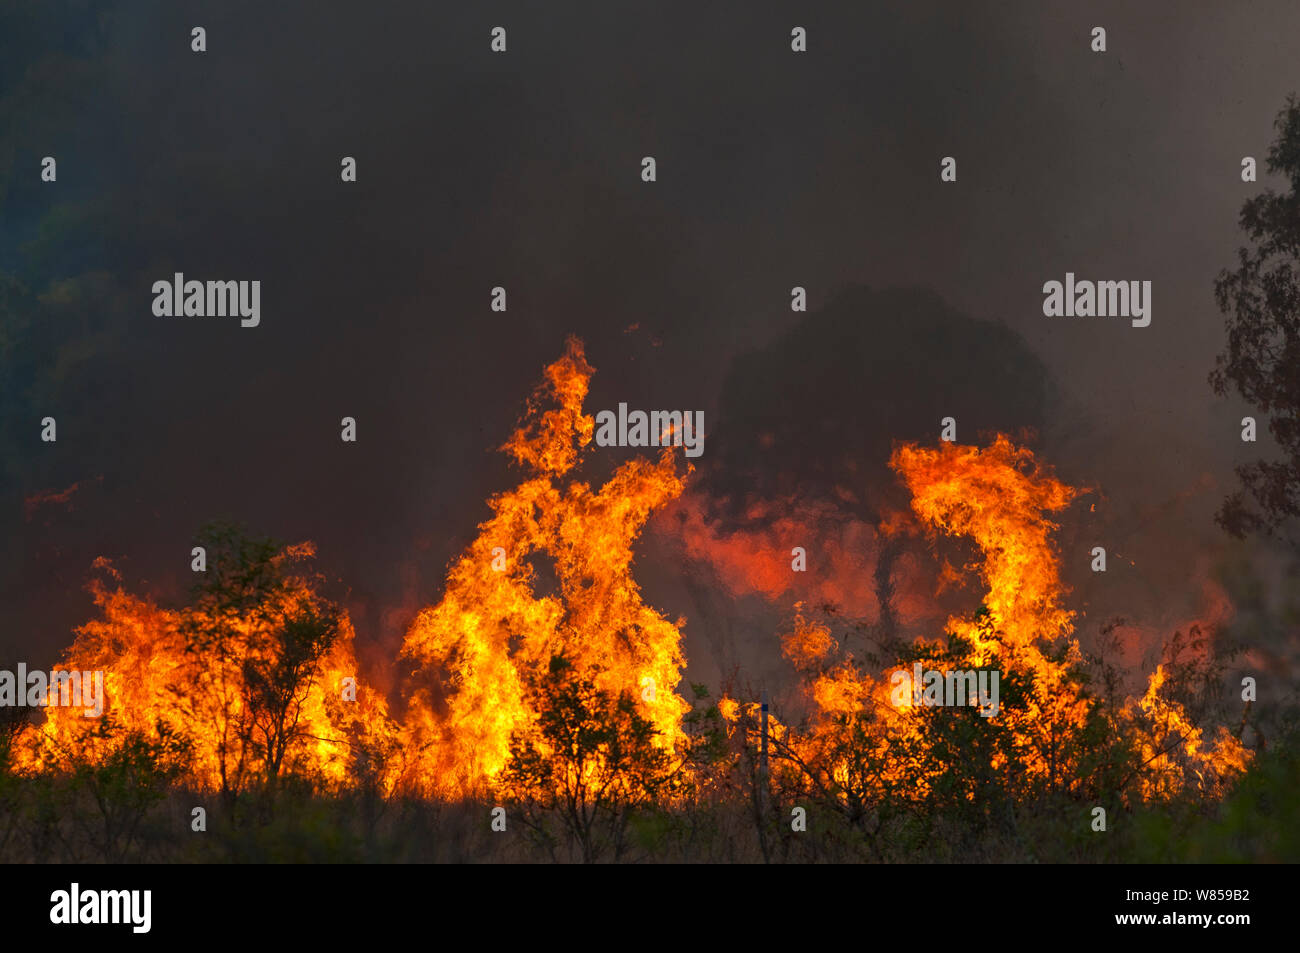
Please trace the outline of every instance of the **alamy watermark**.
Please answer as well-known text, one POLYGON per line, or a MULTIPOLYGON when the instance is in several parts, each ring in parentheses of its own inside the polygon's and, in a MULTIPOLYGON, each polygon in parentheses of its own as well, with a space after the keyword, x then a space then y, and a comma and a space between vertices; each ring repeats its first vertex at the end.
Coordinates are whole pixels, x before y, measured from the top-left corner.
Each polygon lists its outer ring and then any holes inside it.
POLYGON ((1076 280, 1074 272, 1067 272, 1064 283, 1051 279, 1043 285, 1043 314, 1050 317, 1129 317, 1133 327, 1147 327, 1151 324, 1152 281, 1076 280))
POLYGON ((25 663, 19 663, 16 671, 0 670, 0 707, 84 707, 85 718, 102 716, 104 701, 104 671, 55 670, 48 673, 38 670, 28 671, 25 663))
POLYGON ((595 419, 597 427, 594 440, 598 446, 645 447, 674 446, 685 447, 685 456, 693 458, 702 455, 704 438, 703 411, 628 411, 626 403, 619 403, 617 415, 613 410, 603 410, 597 413, 595 419))
POLYGON ((185 316, 240 316, 242 327, 256 327, 260 322, 260 280, 186 281, 182 272, 176 272, 171 282, 164 279, 153 282, 153 314, 160 317, 185 316))
POLYGON ((968 670, 923 670, 921 663, 917 662, 910 673, 905 669, 895 670, 891 676, 891 701, 896 707, 915 706, 978 706, 982 717, 994 717, 999 710, 1000 671, 984 669, 968 670))
POLYGON ((96 924, 129 924, 135 934, 148 933, 151 928, 151 890, 83 890, 78 882, 72 882, 69 890, 56 890, 51 895, 50 923, 58 925, 96 924))

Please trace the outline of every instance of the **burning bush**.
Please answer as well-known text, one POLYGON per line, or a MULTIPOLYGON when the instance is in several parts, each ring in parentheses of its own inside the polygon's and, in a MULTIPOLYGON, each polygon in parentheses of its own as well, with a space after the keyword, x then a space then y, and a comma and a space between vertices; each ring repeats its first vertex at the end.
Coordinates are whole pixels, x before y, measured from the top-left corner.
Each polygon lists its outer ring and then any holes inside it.
POLYGON ((628 823, 635 808, 652 805, 671 796, 685 766, 656 741, 654 724, 639 714, 633 695, 626 690, 616 695, 595 685, 596 672, 579 672, 561 655, 552 658, 547 678, 533 688, 542 705, 535 724, 512 735, 510 758, 500 778, 501 791, 521 805, 525 823, 553 854, 560 841, 548 824, 556 819, 570 840, 578 846, 583 860, 590 863, 607 848, 618 860, 627 848, 628 823))
MULTIPOLYGON (((772 738, 777 758, 784 762, 772 778, 785 797, 811 796, 872 839, 893 817, 908 815, 928 823, 941 817, 968 835, 1011 823, 1015 805, 1060 797, 1126 804, 1185 795, 1214 799, 1247 764, 1251 753, 1222 726, 1209 742, 1175 699, 1161 692, 1165 669, 1157 668, 1142 699, 1120 700, 1092 689, 1116 681, 1101 663, 1083 658, 1072 630, 1073 617, 1061 604, 1063 592, 1048 514, 1065 506, 1077 493, 1044 471, 1029 452, 1000 437, 987 449, 949 444, 929 449, 905 444, 891 460, 912 493, 914 510, 931 529, 972 537, 983 556, 982 575, 988 587, 983 606, 970 617, 953 617, 943 638, 918 641, 895 658, 894 674, 920 668, 941 677, 982 668, 999 673, 1001 690, 993 715, 967 704, 939 707, 923 703, 920 689, 898 692, 897 679, 874 675, 826 626, 798 615, 783 651, 799 672, 812 715, 796 730, 780 729, 772 738)), ((741 709, 733 703, 723 711, 741 725, 741 709)), ((752 746, 752 718, 743 721, 752 746)))
POLYGON ((348 784, 358 744, 392 734, 382 700, 360 690, 355 703, 343 700, 342 681, 358 674, 352 651, 352 629, 344 613, 317 592, 317 581, 293 570, 315 555, 310 544, 286 547, 268 539, 254 539, 229 526, 213 525, 199 536, 210 558, 191 605, 172 611, 127 594, 113 568, 102 562, 114 589, 96 579, 90 589, 104 616, 81 627, 65 658, 68 668, 105 671, 106 721, 100 726, 70 708, 49 708, 28 752, 27 766, 63 771, 66 751, 75 748, 93 752, 121 733, 159 741, 166 737, 183 740, 189 752, 183 776, 198 789, 220 792, 230 803, 255 782, 273 789, 284 772, 306 775, 326 785, 348 784))

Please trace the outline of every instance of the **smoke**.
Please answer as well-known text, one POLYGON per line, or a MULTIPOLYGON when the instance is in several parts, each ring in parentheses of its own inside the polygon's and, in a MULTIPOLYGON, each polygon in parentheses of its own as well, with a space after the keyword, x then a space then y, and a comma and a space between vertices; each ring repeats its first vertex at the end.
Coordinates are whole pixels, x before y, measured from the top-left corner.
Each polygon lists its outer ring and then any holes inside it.
MULTIPOLYGON (((189 588, 188 539, 204 521, 225 516, 282 539, 316 539, 326 571, 352 588, 362 659, 392 657, 412 606, 436 598, 446 568, 487 513, 484 496, 511 483, 498 443, 516 417, 523 387, 573 331, 587 341, 603 405, 705 407, 711 427, 695 490, 659 527, 684 513, 697 551, 715 542, 730 564, 692 562, 675 597, 676 561, 647 539, 637 578, 681 602, 691 647, 721 666, 780 657, 754 612, 794 600, 825 601, 878 626, 881 525, 907 504, 886 465, 893 439, 935 440, 942 416, 955 416, 963 443, 994 429, 1042 428, 1037 448, 1070 481, 1100 488, 1095 522, 1062 526, 1064 569, 1091 628, 1120 613, 1154 628, 1196 615, 1195 553, 1223 546, 1211 516, 1232 475, 1234 406, 1214 410, 1205 378, 1224 335, 1209 289, 1238 240, 1236 158, 1205 150, 1205 142, 1263 144, 1286 87, 1294 7, 1173 22, 1161 5, 1115 6, 1105 16, 1124 58, 1087 51, 1087 20, 1063 3, 956 12, 931 2, 803 12, 811 53, 789 52, 789 5, 762 0, 745 12, 680 5, 677 16, 595 7, 576 21, 531 4, 501 4, 511 52, 495 59, 478 9, 359 10, 336 2, 99 4, 62 1, 7 10, 0 31, 0 115, 15 147, 0 169, 0 304, 9 348, 0 349, 0 623, 6 648, 49 663, 92 607, 81 586, 95 556, 109 554, 159 596, 189 588), (1046 324, 1039 309, 1041 280, 1082 265, 1103 275, 1152 277, 1160 303, 1150 329, 1046 324), (265 313, 257 329, 151 315, 149 284, 178 270, 205 279, 262 280, 265 313), (789 287, 805 284, 814 303, 845 280, 921 283, 942 292, 856 290, 787 328, 789 287), (1103 578, 1090 572, 1086 553, 1098 544, 1119 555, 1103 578), (808 547, 808 572, 784 586, 794 545, 808 547), (359 444, 344 448, 336 429, 344 414, 359 421, 359 444), (942 155, 959 157, 960 183, 937 181, 942 155), (47 150, 60 160, 57 186, 35 174, 47 150), (58 444, 38 443, 36 422, 58 417, 58 444), (640 183, 638 159, 653 152, 661 181, 640 183), (488 311, 490 288, 508 287, 509 312, 488 311), (210 51, 191 53, 189 30, 206 25, 210 51), (340 157, 357 157, 358 182, 339 181, 340 157), (67 505, 24 503, 78 485, 67 505)), ((974 599, 960 551, 939 555, 903 535, 893 576, 900 626, 926 624, 906 585, 949 578, 943 598, 974 599)))
POLYGON ((1013 330, 961 314, 927 289, 903 288, 878 291, 855 286, 780 337, 735 359, 726 378, 710 447, 684 498, 655 521, 656 528, 674 541, 694 584, 695 613, 713 619, 730 611, 718 601, 743 600, 734 610, 768 633, 738 654, 734 646, 713 650, 738 668, 772 673, 776 631, 797 601, 865 635, 866 645, 939 632, 946 616, 978 601, 978 578, 961 570, 970 557, 969 544, 922 534, 910 513, 909 496, 887 464, 896 441, 937 442, 944 418, 953 417, 960 442, 986 442, 997 431, 1032 441, 1058 399, 1042 364, 1013 330), (800 572, 798 548, 803 550, 807 567, 800 572))
POLYGON ((1040 430, 1056 399, 1044 366, 1016 333, 1003 325, 962 315, 929 289, 901 288, 878 291, 854 286, 766 346, 738 355, 726 378, 720 404, 721 421, 698 481, 701 491, 726 504, 717 514, 731 522, 744 522, 746 508, 755 500, 802 498, 834 501, 839 511, 874 523, 905 501, 886 465, 895 440, 936 441, 945 417, 955 418, 959 442, 973 442, 979 435, 1000 432, 1022 436, 1040 430))
POLYGON ((1199 633, 1201 655, 1223 648, 1238 615, 1233 604, 1267 579, 1282 579, 1274 557, 1252 549, 1252 562, 1216 528, 1211 517, 1223 486, 1209 472, 1177 472, 1187 439, 1169 441, 1173 465, 1151 469, 1136 452, 1137 435, 1084 412, 1082 396, 1061 387, 1023 338, 1006 326, 967 317, 926 289, 850 289, 767 345, 739 355, 727 373, 709 449, 683 498, 654 523, 689 574, 687 617, 709 622, 688 630, 688 640, 704 635, 719 666, 780 675, 771 660, 776 634, 799 602, 867 635, 866 645, 937 634, 950 614, 969 612, 982 596, 967 542, 921 533, 911 515, 908 496, 886 464, 897 441, 937 442, 943 417, 955 418, 957 442, 986 445, 994 432, 1007 432, 1084 493, 1060 518, 1054 539, 1061 553, 1066 605, 1076 613, 1076 633, 1087 650, 1112 650, 1112 660, 1137 678, 1153 669, 1174 633, 1199 633), (1247 566, 1225 582, 1225 562, 1233 551, 1247 566), (795 546, 806 550, 806 572, 794 571, 795 546), (1106 550, 1105 571, 1096 571, 1095 548, 1106 550))

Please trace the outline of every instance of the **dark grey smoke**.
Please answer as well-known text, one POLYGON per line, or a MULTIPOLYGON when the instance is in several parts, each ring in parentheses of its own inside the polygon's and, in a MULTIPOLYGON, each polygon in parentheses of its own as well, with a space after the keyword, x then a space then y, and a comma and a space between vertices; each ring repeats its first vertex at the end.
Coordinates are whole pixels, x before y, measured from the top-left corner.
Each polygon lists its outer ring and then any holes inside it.
MULTIPOLYGON (((1223 339, 1210 285, 1235 248, 1241 154, 1264 154, 1276 110, 1296 85, 1296 4, 836 3, 481 5, 66 0, 0 7, 0 651, 47 665, 91 609, 79 588, 95 556, 117 558, 132 587, 178 599, 188 586, 189 536, 207 519, 233 516, 258 532, 319 542, 321 565, 356 612, 363 654, 389 659, 410 611, 439 597, 443 571, 487 514, 483 498, 517 478, 495 452, 544 366, 576 331, 598 370, 591 406, 702 408, 719 425, 705 453, 709 489, 827 487, 850 462, 886 486, 881 451, 887 438, 932 434, 942 410, 970 429, 1042 424, 1042 450, 1074 480, 1102 485, 1116 509, 1106 530, 1137 563, 1131 581, 1147 604, 1178 597, 1192 557, 1220 544, 1210 518, 1237 459, 1231 429, 1243 408, 1214 401, 1204 380, 1223 339), (1155 281, 1152 328, 1044 319, 1039 288, 1066 271, 1155 281), (194 277, 262 280, 262 325, 153 317, 149 284, 179 270, 194 277), (810 334, 797 363, 771 345, 800 320, 788 310, 791 286, 804 285, 825 333, 810 334), (850 286, 933 288, 908 309, 827 307, 850 286), (784 427, 791 452, 768 473, 753 448, 748 414, 784 427), (783 404, 822 410, 840 389, 851 400, 826 430, 799 431, 783 404), (1088 30, 1105 24, 1111 51, 1089 53, 1088 30), (340 444, 338 419, 357 417, 359 444, 340 444), (39 182, 40 157, 58 156, 59 183, 39 182), (40 444, 38 421, 58 417, 59 443, 40 444), (510 52, 490 54, 489 29, 506 26, 510 52), (639 182, 641 156, 659 159, 659 183, 639 182), (809 53, 789 52, 791 26, 808 28, 809 53), (765 392, 760 361, 791 366, 765 392), (492 286, 508 288, 508 314, 488 311, 492 286), (943 155, 958 157, 958 182, 937 181, 943 155), (341 156, 357 157, 360 181, 339 182, 341 156), (189 52, 192 26, 208 28, 208 53, 189 52)), ((677 565, 646 550, 646 589, 672 613, 691 609, 669 586, 677 565)))

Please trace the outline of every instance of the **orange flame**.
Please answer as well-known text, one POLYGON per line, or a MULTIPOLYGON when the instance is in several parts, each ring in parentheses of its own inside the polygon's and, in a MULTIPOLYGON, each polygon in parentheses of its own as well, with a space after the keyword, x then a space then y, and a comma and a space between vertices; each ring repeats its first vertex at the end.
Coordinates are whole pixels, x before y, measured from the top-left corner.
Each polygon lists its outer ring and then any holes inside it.
POLYGON ((483 791, 504 770, 513 733, 527 730, 537 718, 536 682, 553 656, 563 655, 603 691, 634 693, 641 714, 657 729, 657 744, 672 749, 683 740, 681 718, 690 706, 675 692, 684 666, 679 627, 645 604, 632 574, 633 546, 651 513, 680 494, 684 485, 670 449, 654 463, 638 458, 623 464, 597 492, 584 482, 562 480, 578 463, 580 451, 591 443, 595 420, 581 411, 593 372, 577 339, 569 339, 565 355, 546 368, 545 382, 533 396, 525 419, 502 448, 536 475, 488 501, 495 515, 480 525, 479 536, 450 568, 442 601, 421 611, 409 629, 401 655, 415 666, 405 722, 411 766, 405 781, 416 790, 452 797, 483 791), (541 556, 548 565, 545 578, 533 561, 541 556), (540 594, 544 579, 554 581, 552 594, 540 594))
MULTIPOLYGON (((650 517, 681 496, 690 467, 680 473, 674 449, 623 463, 599 489, 571 477, 593 437, 594 419, 582 410, 593 373, 580 342, 571 338, 532 397, 518 427, 502 447, 528 474, 519 485, 488 500, 492 515, 448 571, 442 599, 419 612, 406 634, 400 657, 409 666, 403 723, 394 723, 381 696, 358 683, 355 702, 345 697, 343 679, 359 679, 349 618, 341 615, 337 637, 295 701, 295 730, 283 766, 337 788, 365 783, 445 798, 476 796, 500 787, 513 741, 536 726, 551 660, 559 655, 601 692, 630 695, 656 732, 654 744, 674 755, 684 750, 681 627, 645 604, 633 574, 634 546, 650 517)), ((1075 769, 1060 740, 1084 729, 1096 703, 1076 677, 1082 658, 1061 581, 1053 518, 1080 494, 1003 435, 988 446, 897 446, 889 462, 909 491, 914 514, 929 531, 970 538, 981 555, 979 573, 986 589, 981 612, 947 619, 946 640, 920 641, 914 648, 935 666, 998 667, 1024 688, 993 716, 1010 734, 1028 782, 1068 785, 1075 769)), ((249 717, 249 661, 274 662, 276 647, 261 637, 258 619, 238 617, 219 620, 246 650, 242 658, 196 652, 187 637, 195 622, 217 624, 200 609, 168 610, 126 593, 119 580, 90 587, 102 617, 79 628, 62 668, 105 672, 105 713, 120 730, 155 738, 171 733, 190 742, 189 784, 220 791, 268 770, 267 751, 234 747, 233 738, 249 717)), ((769 718, 772 741, 805 764, 825 763, 834 782, 876 797, 927 793, 946 767, 925 745, 924 720, 937 715, 891 689, 895 670, 867 673, 824 624, 805 618, 802 601, 782 651, 800 675, 813 715, 801 731, 769 718)), ((1222 727, 1210 742, 1177 702, 1161 694, 1166 672, 1159 667, 1140 700, 1130 699, 1120 716, 1141 741, 1140 797, 1160 799, 1194 785, 1206 790, 1247 765, 1252 754, 1222 727)), ((755 548, 753 536, 719 534, 692 505, 677 512, 688 552, 749 572, 748 590, 783 595, 788 587, 787 553, 829 521, 833 508, 805 507, 794 515, 750 514, 766 526, 771 545, 755 548)), ((57 770, 72 756, 99 758, 104 740, 80 709, 51 707, 17 762, 25 770, 57 770)), ((873 546, 902 530, 893 515, 877 529, 858 523, 824 550, 839 575, 863 578, 825 584, 816 596, 869 608, 873 546)), ((319 600, 310 578, 286 575, 287 586, 269 609, 282 615, 319 600)), ((758 706, 724 696, 717 709, 728 724, 754 723, 758 706)), ((274 558, 284 566, 315 555, 310 543, 290 547, 274 558)), ((958 574, 948 565, 944 586, 958 574)))
MULTIPOLYGON (((60 667, 69 670, 104 671, 104 716, 116 727, 108 738, 94 732, 97 720, 84 717, 82 708, 49 707, 20 763, 27 770, 58 770, 72 754, 92 761, 106 754, 114 739, 129 731, 156 741, 165 730, 192 746, 188 782, 204 790, 240 789, 245 781, 267 771, 267 754, 254 744, 240 746, 234 737, 252 716, 248 703, 245 659, 234 659, 188 650, 181 612, 165 609, 126 593, 111 566, 101 559, 95 564, 115 579, 112 589, 96 579, 89 588, 103 617, 81 626, 60 667)), ((354 632, 345 614, 334 642, 321 661, 317 675, 304 681, 295 699, 294 729, 282 762, 286 768, 315 777, 327 786, 347 786, 355 781, 358 754, 392 746, 395 733, 384 700, 361 684, 353 649, 354 632), (345 700, 344 677, 357 679, 355 701, 345 700)), ((269 660, 274 650, 256 639, 253 620, 232 621, 250 654, 269 660)), ((313 589, 306 579, 294 576, 279 608, 315 598, 313 589)), ((311 544, 299 544, 282 552, 277 561, 309 558, 315 553, 311 544)))
MULTIPOLYGON (((1063 510, 1080 492, 1049 474, 1030 453, 1000 434, 987 449, 946 443, 932 449, 910 444, 897 447, 890 461, 911 493, 914 512, 932 529, 971 538, 983 556, 980 572, 987 588, 982 612, 970 617, 954 616, 947 623, 949 646, 959 647, 964 668, 975 669, 996 662, 1003 673, 1020 673, 1029 687, 1019 704, 1002 707, 996 717, 1014 734, 1014 749, 1023 754, 1027 779, 1057 785, 1070 782, 1071 766, 1062 756, 1060 740, 1083 729, 1092 703, 1071 671, 1083 660, 1073 632, 1073 614, 1065 608, 1050 514, 1063 510)), ((793 631, 783 638, 785 654, 804 677, 804 690, 815 710, 808 732, 791 743, 796 754, 807 763, 830 756, 832 776, 842 783, 853 768, 842 756, 845 716, 865 716, 872 727, 866 738, 856 739, 860 751, 910 751, 907 757, 894 757, 873 781, 875 794, 909 789, 920 795, 945 768, 920 745, 919 719, 936 716, 892 692, 887 678, 870 676, 834 641, 827 626, 805 620, 800 606, 793 631), (888 747, 889 740, 908 742, 888 747)), ((1140 791, 1147 798, 1180 790, 1186 771, 1208 783, 1245 766, 1251 754, 1223 728, 1212 745, 1187 721, 1180 705, 1158 695, 1164 677, 1158 668, 1143 701, 1124 710, 1130 721, 1141 711, 1156 727, 1139 729, 1150 770, 1140 791), (1178 765, 1170 761, 1168 738, 1183 739, 1178 765)), ((722 713, 733 722, 739 713, 733 706, 722 713)), ((932 646, 920 641, 922 659, 932 646)), ((936 659, 943 643, 933 643, 936 659)))

